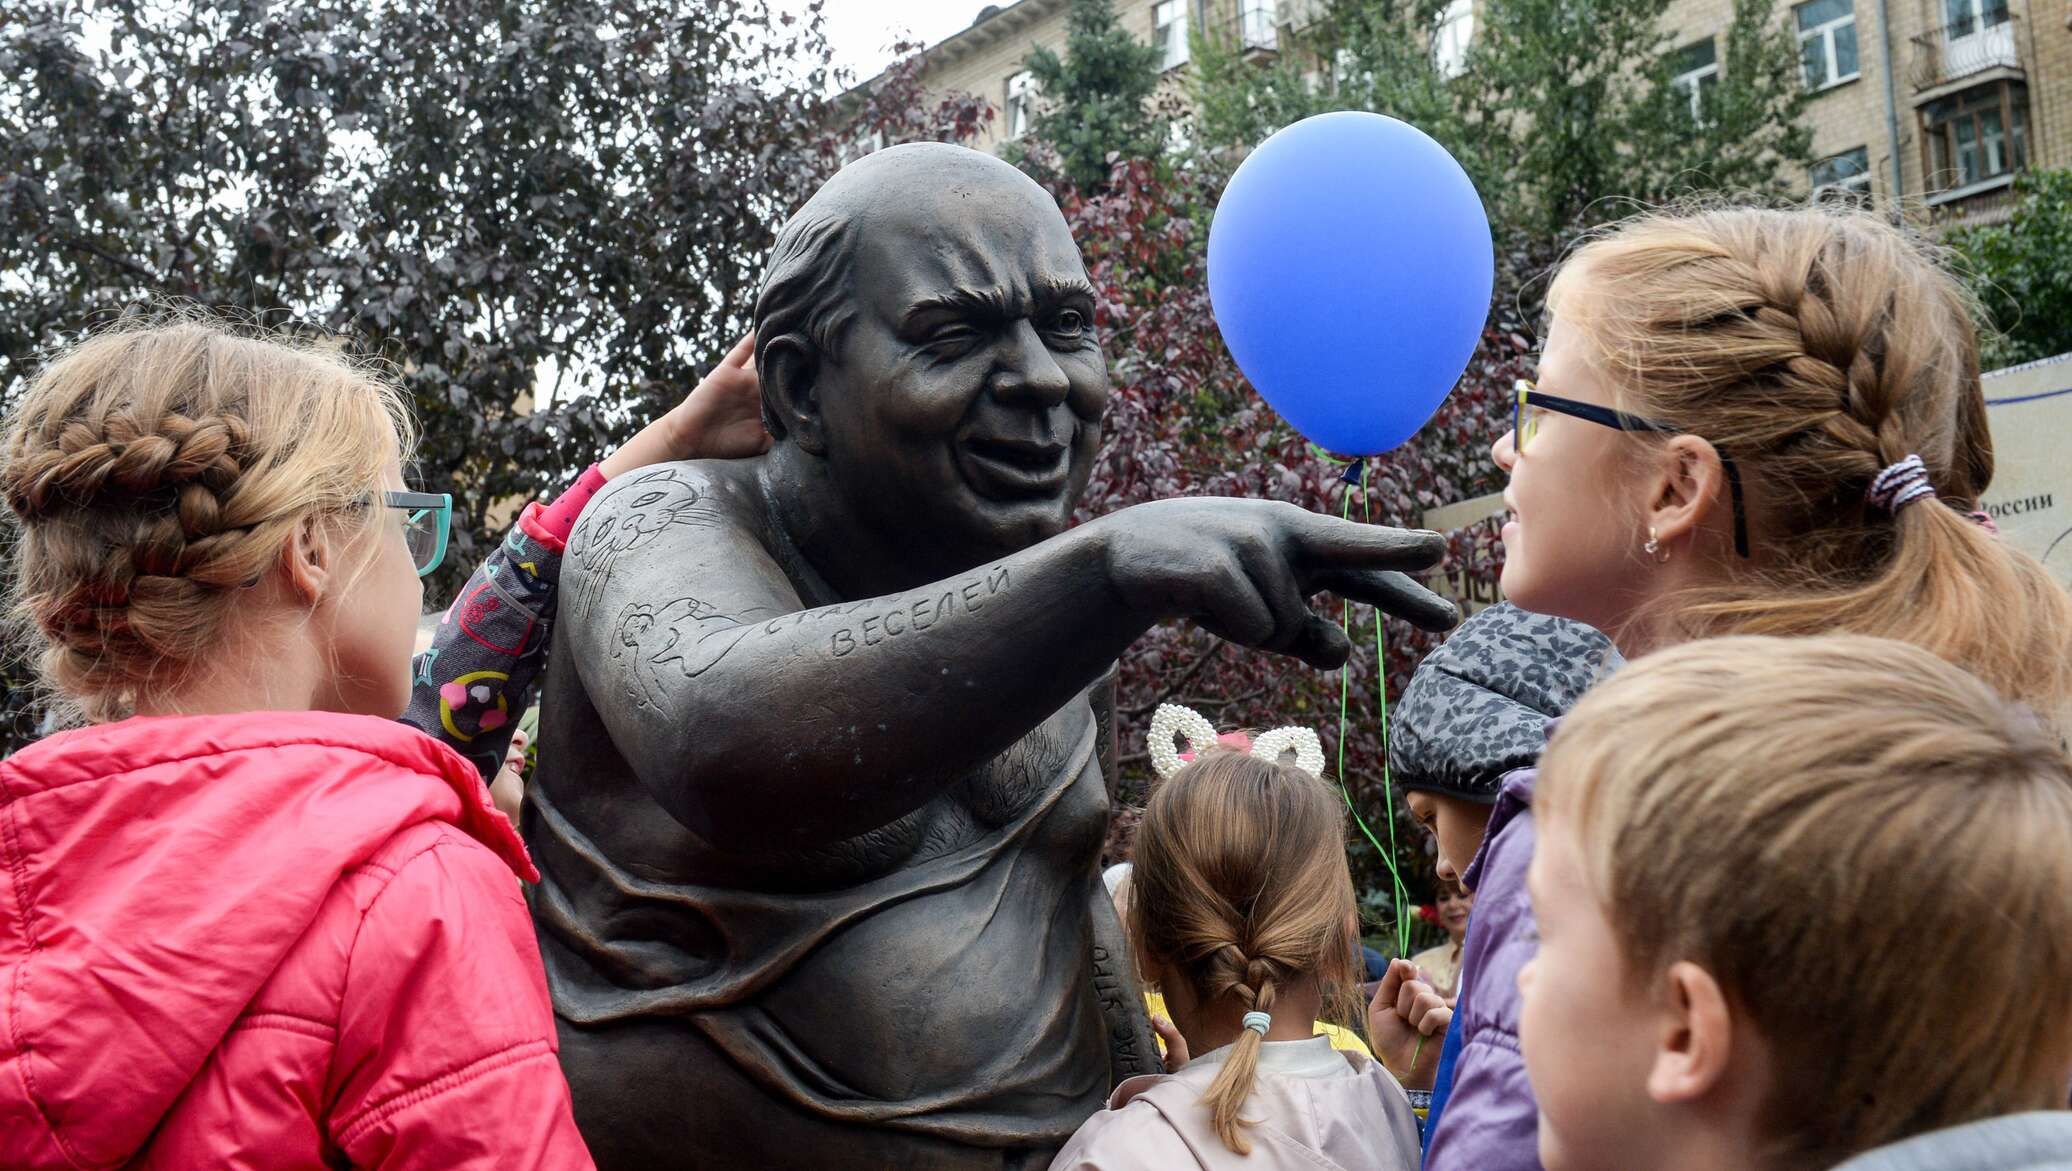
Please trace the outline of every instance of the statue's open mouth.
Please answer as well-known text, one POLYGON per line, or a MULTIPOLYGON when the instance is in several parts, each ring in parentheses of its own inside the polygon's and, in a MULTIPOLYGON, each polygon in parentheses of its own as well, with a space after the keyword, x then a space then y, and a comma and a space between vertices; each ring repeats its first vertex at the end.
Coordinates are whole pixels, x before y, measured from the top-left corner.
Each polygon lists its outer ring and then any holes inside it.
POLYGON ((968 438, 959 445, 959 461, 968 479, 981 495, 992 497, 1011 496, 1054 495, 1063 488, 1070 472, 1070 446, 1062 443, 1003 438, 968 438))

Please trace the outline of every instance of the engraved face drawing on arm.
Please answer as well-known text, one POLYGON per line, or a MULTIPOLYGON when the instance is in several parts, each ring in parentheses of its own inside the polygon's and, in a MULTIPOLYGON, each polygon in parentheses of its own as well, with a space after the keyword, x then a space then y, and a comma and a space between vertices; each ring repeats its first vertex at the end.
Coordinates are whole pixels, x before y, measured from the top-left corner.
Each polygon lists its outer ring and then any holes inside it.
POLYGON ((747 618, 719 613, 713 604, 694 597, 682 597, 657 606, 636 602, 623 607, 613 628, 612 657, 621 664, 629 701, 642 708, 657 708, 672 683, 696 678, 756 627, 747 618))
POLYGON ((619 558, 649 545, 670 526, 711 527, 718 522, 712 508, 702 500, 697 488, 676 468, 666 466, 635 474, 622 483, 613 483, 586 512, 570 536, 566 556, 583 564, 585 585, 573 602, 584 611, 595 603, 597 594, 619 558))

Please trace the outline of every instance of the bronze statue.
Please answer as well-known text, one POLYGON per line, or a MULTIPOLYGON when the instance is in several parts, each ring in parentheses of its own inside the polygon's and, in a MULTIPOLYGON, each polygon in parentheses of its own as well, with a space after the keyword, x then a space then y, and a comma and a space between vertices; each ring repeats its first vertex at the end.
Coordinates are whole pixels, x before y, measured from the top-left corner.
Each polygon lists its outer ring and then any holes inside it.
POLYGON ((603 1168, 1041 1167, 1119 1078, 1157 1063, 1117 924, 1096 872, 1108 806, 1110 666, 1151 623, 1186 617, 1229 639, 1335 668, 1350 651, 1336 624, 1310 612, 1306 598, 1327 588, 1443 629, 1453 609, 1400 574, 1438 561, 1439 537, 1343 522, 1279 503, 1217 499, 1164 500, 1066 529, 1095 457, 1110 383, 1094 327, 1094 294, 1067 226, 1049 195, 1011 166, 965 148, 926 143, 873 153, 832 178, 782 230, 756 308, 758 359, 773 450, 753 462, 669 464, 614 483, 589 506, 570 541, 526 836, 544 877, 533 898, 579 1121, 603 1168))

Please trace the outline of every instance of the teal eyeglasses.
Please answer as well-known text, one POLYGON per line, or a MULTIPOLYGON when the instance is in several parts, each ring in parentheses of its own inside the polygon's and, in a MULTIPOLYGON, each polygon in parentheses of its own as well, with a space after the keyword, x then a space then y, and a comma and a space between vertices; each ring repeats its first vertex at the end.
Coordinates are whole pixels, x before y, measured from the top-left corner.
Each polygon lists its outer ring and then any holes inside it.
POLYGON ((452 498, 451 494, 402 491, 383 491, 382 502, 386 507, 406 510, 405 536, 418 576, 423 577, 435 571, 443 561, 447 549, 451 520, 452 498))

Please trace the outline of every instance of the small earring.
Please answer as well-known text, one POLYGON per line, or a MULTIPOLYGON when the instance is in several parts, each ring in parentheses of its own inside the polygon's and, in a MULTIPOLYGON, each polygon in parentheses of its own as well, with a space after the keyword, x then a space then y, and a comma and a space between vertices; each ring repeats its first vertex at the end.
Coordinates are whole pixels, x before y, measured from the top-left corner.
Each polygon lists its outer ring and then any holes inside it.
POLYGON ((1667 563, 1670 559, 1670 553, 1661 547, 1655 530, 1650 527, 1649 538, 1644 545, 1644 552, 1658 564, 1667 563))

